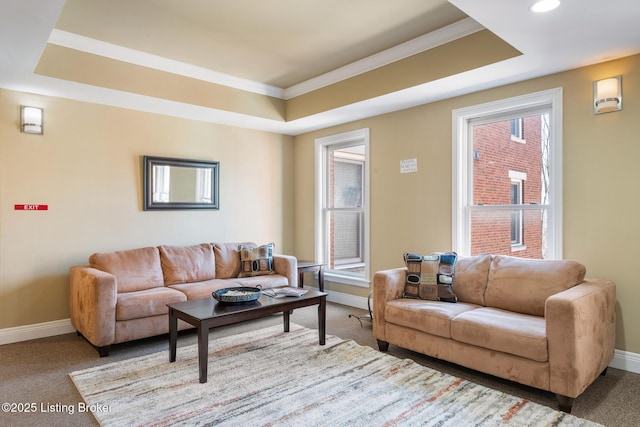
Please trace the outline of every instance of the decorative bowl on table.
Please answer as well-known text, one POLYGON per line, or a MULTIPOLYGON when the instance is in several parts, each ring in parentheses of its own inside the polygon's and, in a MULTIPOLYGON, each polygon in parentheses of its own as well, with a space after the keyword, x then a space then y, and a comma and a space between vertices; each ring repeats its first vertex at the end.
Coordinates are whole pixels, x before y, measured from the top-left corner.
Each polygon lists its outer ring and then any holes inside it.
POLYGON ((225 288, 217 290, 212 293, 213 298, 222 303, 231 304, 240 304, 254 302, 261 296, 261 287, 232 287, 230 288, 225 288))

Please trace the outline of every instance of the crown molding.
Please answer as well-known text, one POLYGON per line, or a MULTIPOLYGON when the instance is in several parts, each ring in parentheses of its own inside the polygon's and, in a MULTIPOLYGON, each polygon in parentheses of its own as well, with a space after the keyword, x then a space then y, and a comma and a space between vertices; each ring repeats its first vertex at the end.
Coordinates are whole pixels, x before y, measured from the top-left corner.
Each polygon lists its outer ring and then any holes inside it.
POLYGON ((47 43, 134 64, 224 86, 282 99, 290 99, 367 72, 433 48, 484 29, 485 28, 469 17, 448 26, 350 64, 285 89, 255 81, 241 78, 155 55, 53 28, 47 43))
POLYGON ((319 76, 290 87, 284 90, 284 100, 293 98, 370 71, 447 43, 483 30, 485 28, 470 17, 437 30, 350 64, 319 76))
POLYGON ((262 83, 229 75, 193 65, 132 49, 71 33, 54 28, 49 37, 48 43, 137 65, 216 84, 255 93, 278 98, 283 98, 283 89, 262 83))

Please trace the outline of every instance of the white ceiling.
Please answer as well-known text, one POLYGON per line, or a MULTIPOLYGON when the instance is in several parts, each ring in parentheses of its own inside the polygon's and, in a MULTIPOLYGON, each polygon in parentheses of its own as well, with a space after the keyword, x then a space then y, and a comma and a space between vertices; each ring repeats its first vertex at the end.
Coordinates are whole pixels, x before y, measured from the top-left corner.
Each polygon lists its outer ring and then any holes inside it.
POLYGON ((533 0, 354 0, 268 0, 135 0, 0 0, 0 88, 61 97, 287 134, 295 134, 501 85, 634 54, 640 53, 640 2, 636 0, 562 0, 560 8, 546 14, 533 14, 528 9, 533 0), (48 41, 154 68, 168 68, 173 73, 198 74, 204 79, 286 99, 381 65, 380 61, 392 61, 412 52, 483 28, 488 29, 524 54, 514 58, 397 92, 289 122, 276 121, 175 102, 36 75, 33 71, 48 41))

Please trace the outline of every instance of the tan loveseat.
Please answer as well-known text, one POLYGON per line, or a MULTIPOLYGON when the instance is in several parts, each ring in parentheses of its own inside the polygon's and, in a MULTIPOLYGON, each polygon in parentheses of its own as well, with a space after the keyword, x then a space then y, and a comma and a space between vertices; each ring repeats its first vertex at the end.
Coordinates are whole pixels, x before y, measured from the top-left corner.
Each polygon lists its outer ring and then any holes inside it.
POLYGON ((584 278, 586 270, 583 265, 572 261, 531 260, 505 256, 481 255, 457 259, 452 288, 458 299, 457 303, 402 298, 407 269, 399 268, 377 272, 374 277, 373 294, 373 331, 381 351, 387 351, 389 343, 492 375, 555 393, 561 410, 570 413, 573 402, 599 375, 604 373, 614 354, 616 296, 614 283, 610 281, 584 278))
MULTIPOLYGON (((167 246, 149 247, 91 255, 88 265, 70 267, 69 295, 70 315, 73 327, 99 350, 100 356, 108 356, 110 345, 152 336, 168 333, 169 328, 167 303, 211 297, 213 290, 231 287, 260 285, 264 288, 288 286, 297 286, 297 262, 296 257, 272 254, 272 274, 267 271, 242 273, 239 246, 256 247, 252 242, 242 243, 207 243, 189 246, 167 246)), ((193 327, 180 321, 179 328, 183 329, 193 327)))

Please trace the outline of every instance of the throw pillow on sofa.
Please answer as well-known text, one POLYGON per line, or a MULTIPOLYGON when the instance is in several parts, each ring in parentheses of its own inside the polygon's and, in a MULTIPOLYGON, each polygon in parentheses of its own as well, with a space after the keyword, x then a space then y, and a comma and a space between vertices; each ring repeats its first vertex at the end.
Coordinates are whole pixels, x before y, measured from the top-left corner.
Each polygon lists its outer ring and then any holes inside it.
POLYGON ((255 246, 238 245, 238 250, 240 253, 241 268, 238 277, 247 277, 270 274, 274 274, 273 255, 275 247, 275 243, 270 243, 265 245, 255 246))
POLYGON ((407 275, 404 292, 404 297, 409 298, 416 298, 429 300, 450 302, 455 303, 458 299, 452 289, 452 284, 455 271, 455 264, 457 257, 456 252, 436 253, 425 256, 409 252, 406 252, 403 257, 407 268, 407 275))

